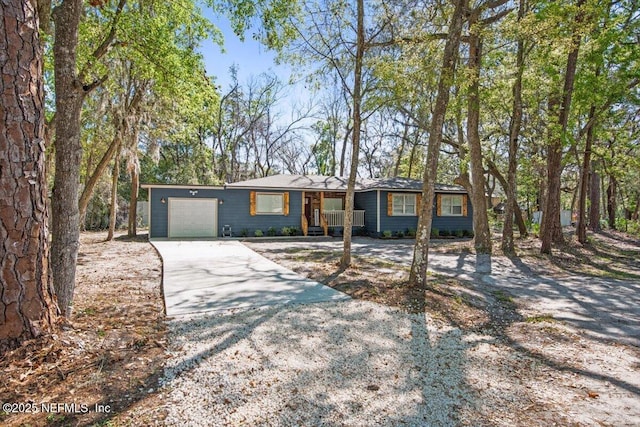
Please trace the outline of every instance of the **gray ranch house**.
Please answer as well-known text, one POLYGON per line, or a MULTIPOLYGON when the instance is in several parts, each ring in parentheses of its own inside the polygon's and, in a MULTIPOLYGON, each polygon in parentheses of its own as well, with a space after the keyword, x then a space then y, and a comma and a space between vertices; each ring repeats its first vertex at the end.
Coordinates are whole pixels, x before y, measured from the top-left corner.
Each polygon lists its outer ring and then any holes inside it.
MULTIPOLYGON (((148 189, 150 238, 211 238, 227 236, 254 236, 257 229, 259 234, 270 235, 287 233, 307 235, 341 234, 343 226, 347 178, 306 175, 286 175, 282 174, 218 186, 206 186, 143 184, 142 188, 148 189)), ((363 179, 357 181, 355 192, 355 206, 353 218, 354 232, 380 237, 386 231, 406 233, 417 228, 418 218, 417 214, 421 196, 422 182, 417 180, 397 178, 363 179)), ((432 228, 451 231, 472 231, 472 206, 463 187, 437 184, 434 207, 432 228)))

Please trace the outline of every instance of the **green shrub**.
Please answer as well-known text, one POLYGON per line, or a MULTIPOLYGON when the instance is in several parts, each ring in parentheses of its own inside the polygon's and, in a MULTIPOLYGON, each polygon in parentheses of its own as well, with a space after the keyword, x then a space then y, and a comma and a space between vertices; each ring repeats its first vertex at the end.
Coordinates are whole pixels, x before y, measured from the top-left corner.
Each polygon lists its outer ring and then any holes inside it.
POLYGON ((616 229, 623 232, 636 236, 640 236, 640 221, 635 221, 630 219, 622 218, 616 218, 616 229))
POLYGON ((464 234, 463 230, 456 230, 453 232, 456 237, 461 238, 465 235, 464 234))
POLYGON ((416 229, 414 228, 408 228, 407 231, 407 235, 411 237, 415 237, 416 235, 416 229))
POLYGON ((540 224, 536 223, 532 223, 531 226, 531 231, 534 236, 539 236, 540 234, 540 224))
POLYGON ((440 235, 440 233, 438 228, 432 228, 431 231, 431 237, 436 238, 440 235))
POLYGON ((383 231, 382 235, 384 236, 382 237, 388 238, 392 237, 392 231, 390 230, 385 230, 386 231, 383 231))
POLYGON ((276 236, 277 232, 277 231, 275 227, 269 227, 266 232, 267 236, 276 236))
POLYGON ((450 231, 448 230, 440 230, 440 236, 445 237, 451 236, 450 235, 450 231))
POLYGON ((258 229, 257 228, 254 232, 255 237, 263 237, 264 234, 262 230, 258 229))
POLYGON ((249 235, 249 230, 246 228, 242 228, 244 229, 241 229, 239 234, 240 234, 241 237, 248 237, 249 235))
POLYGON ((295 226, 290 226, 289 228, 290 234, 291 236, 295 236, 298 235, 298 228, 295 226))
POLYGON ((400 238, 403 238, 405 234, 406 233, 402 230, 400 230, 396 232, 396 236, 400 238))
POLYGON ((281 230, 281 234, 284 236, 290 236, 291 234, 291 229, 288 227, 283 227, 281 230))

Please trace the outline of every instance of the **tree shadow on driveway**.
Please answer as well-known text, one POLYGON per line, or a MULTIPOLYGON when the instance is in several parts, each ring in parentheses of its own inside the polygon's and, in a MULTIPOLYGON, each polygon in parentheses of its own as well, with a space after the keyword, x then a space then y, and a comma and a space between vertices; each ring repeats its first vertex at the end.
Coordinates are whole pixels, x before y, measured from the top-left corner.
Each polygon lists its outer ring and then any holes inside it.
POLYGON ((410 315, 394 309, 363 301, 346 301, 259 309, 177 321, 171 327, 177 357, 170 364, 165 377, 170 409, 167 424, 208 425, 206 419, 221 424, 245 423, 252 425, 459 425, 465 409, 474 405, 474 396, 465 382, 465 345, 460 339, 460 331, 440 328, 428 323, 424 315, 410 315), (180 409, 170 407, 179 403, 189 396, 180 409))

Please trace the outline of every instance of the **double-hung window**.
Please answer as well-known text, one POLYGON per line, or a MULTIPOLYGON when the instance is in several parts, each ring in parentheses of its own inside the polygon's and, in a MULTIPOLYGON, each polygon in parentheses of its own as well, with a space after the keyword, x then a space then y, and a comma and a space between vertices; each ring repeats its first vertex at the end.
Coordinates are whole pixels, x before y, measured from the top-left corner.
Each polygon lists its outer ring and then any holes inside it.
POLYGON ((446 195, 442 194, 441 197, 441 216, 463 216, 463 195, 446 195))
POLYGON ((392 197, 392 210, 393 216, 415 216, 417 209, 417 199, 416 194, 410 194, 394 193, 392 197))

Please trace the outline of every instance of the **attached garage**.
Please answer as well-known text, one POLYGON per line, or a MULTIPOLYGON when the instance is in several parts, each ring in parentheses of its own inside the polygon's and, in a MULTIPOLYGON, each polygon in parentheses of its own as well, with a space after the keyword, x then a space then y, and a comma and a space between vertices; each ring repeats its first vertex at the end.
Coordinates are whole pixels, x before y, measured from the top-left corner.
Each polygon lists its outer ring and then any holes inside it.
POLYGON ((218 209, 218 199, 214 198, 182 198, 168 197, 168 238, 206 238, 217 237, 218 209))

